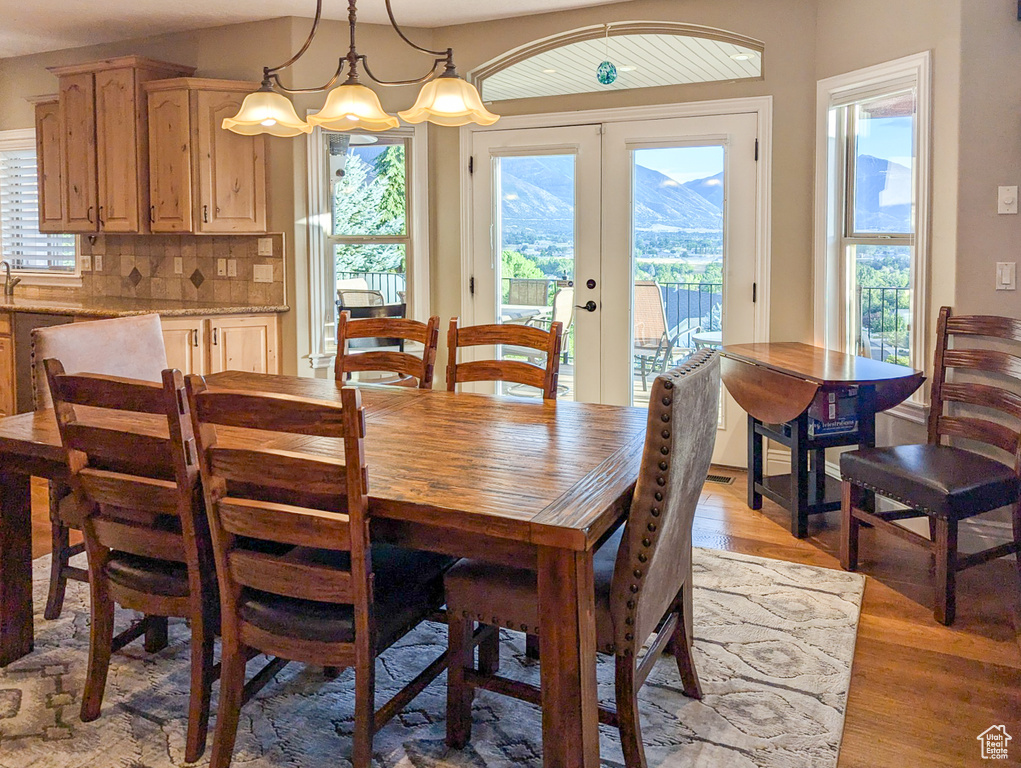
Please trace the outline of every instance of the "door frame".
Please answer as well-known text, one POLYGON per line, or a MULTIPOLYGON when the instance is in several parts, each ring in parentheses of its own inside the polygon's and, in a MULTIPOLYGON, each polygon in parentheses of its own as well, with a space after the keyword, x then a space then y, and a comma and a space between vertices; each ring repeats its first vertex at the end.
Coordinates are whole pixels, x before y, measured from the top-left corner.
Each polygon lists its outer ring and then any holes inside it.
POLYGON ((493 127, 485 127, 472 124, 461 127, 459 133, 460 185, 460 254, 461 258, 460 315, 465 325, 474 324, 474 305, 468 278, 472 274, 473 252, 473 227, 472 214, 473 178, 469 170, 473 135, 478 132, 529 128, 571 126, 595 123, 622 122, 689 117, 706 117, 753 112, 757 117, 758 161, 756 165, 755 278, 757 293, 754 311, 754 342, 765 342, 769 340, 771 237, 772 96, 764 96, 672 104, 508 116, 504 117, 493 127))

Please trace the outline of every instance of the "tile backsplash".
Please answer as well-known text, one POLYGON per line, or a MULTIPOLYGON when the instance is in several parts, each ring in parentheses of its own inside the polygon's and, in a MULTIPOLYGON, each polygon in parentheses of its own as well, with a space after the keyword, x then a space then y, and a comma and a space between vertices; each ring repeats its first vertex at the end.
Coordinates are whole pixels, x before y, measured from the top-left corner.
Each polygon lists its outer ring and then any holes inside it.
MULTIPOLYGON (((233 306, 280 306, 285 305, 284 246, 282 233, 257 235, 196 236, 192 235, 82 235, 79 240, 79 259, 94 268, 82 271, 82 285, 73 291, 80 298, 109 297, 207 302, 233 306), (272 266, 272 282, 253 282, 255 265, 272 266), (224 259, 225 268, 233 261, 237 275, 217 274, 218 259, 224 259), (270 239, 272 255, 259 255, 259 239, 270 239), (181 274, 175 273, 175 261, 181 259, 181 274)), ((56 293, 52 288, 40 286, 38 292, 25 285, 24 295, 56 293)), ((66 295, 67 288, 59 290, 66 295)))

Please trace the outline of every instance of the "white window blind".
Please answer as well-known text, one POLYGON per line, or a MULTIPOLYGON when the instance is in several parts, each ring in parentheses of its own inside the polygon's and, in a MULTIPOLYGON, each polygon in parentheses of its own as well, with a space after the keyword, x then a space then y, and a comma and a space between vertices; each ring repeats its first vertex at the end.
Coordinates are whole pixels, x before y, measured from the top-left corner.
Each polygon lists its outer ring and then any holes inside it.
POLYGON ((38 229, 39 203, 36 154, 34 149, 0 149, 0 253, 15 270, 56 273, 75 273, 75 241, 72 235, 41 234, 38 229))

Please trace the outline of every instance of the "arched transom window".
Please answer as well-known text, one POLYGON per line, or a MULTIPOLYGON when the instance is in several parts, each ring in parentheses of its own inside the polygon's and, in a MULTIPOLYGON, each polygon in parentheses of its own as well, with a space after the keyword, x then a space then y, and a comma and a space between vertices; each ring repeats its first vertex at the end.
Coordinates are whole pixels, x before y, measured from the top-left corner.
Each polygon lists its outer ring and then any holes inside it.
POLYGON ((585 27, 532 42, 500 56, 476 69, 471 76, 486 103, 513 99, 706 82, 757 79, 762 77, 763 44, 759 41, 720 29, 670 22, 640 21, 585 27))

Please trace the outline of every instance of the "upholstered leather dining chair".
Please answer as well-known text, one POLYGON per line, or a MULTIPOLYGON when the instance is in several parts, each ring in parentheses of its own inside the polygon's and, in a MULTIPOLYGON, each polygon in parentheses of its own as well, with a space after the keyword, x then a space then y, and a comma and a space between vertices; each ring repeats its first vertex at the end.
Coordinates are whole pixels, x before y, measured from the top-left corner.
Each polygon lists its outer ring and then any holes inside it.
POLYGON ((396 378, 383 380, 377 383, 426 389, 432 388, 437 350, 440 317, 432 315, 426 324, 411 319, 383 317, 352 320, 349 311, 342 311, 338 319, 337 352, 335 363, 335 379, 340 382, 346 382, 352 372, 386 372, 395 374, 396 378), (352 351, 352 341, 366 340, 380 346, 400 346, 401 350, 364 348, 352 351), (403 342, 418 342, 423 346, 422 357, 403 350, 403 342))
MULTIPOLYGON (((700 699, 701 690, 691 650, 691 529, 696 506, 709 468, 716 435, 720 380, 718 352, 703 350, 654 380, 650 402, 647 433, 639 476, 628 517, 594 554, 597 651, 614 656, 616 667, 616 709, 600 708, 600 721, 619 726, 626 766, 633 768, 645 766, 636 695, 665 647, 675 656, 685 694, 700 699), (639 652, 648 642, 648 651, 639 659, 639 652)), ((496 676, 493 663, 473 668, 474 624, 522 629, 538 635, 540 628, 536 572, 462 559, 445 576, 449 640, 447 744, 462 748, 470 738, 473 689, 479 687, 514 695, 538 703, 539 689, 496 676)))
POLYGON ((447 339, 448 359, 446 378, 448 391, 454 392, 458 383, 485 381, 504 381, 538 388, 546 400, 556 399, 563 331, 563 324, 559 321, 551 323, 549 331, 516 324, 490 324, 460 327, 458 317, 450 320, 447 339), (530 362, 506 359, 458 362, 458 350, 464 347, 505 345, 539 351, 545 355, 544 365, 540 366, 530 362))
MULTIPOLYGON (((43 362, 47 358, 59 359, 68 372, 88 372, 160 383, 163 370, 168 367, 159 315, 151 314, 68 324, 32 330, 32 375, 34 402, 36 410, 49 408, 52 403, 43 362)), ((49 497, 52 545, 50 585, 44 615, 48 619, 56 619, 61 614, 67 579, 87 581, 87 570, 69 565, 70 558, 84 551, 84 544, 70 545, 70 529, 80 529, 80 516, 66 485, 51 482, 49 497)))
POLYGON ((1021 344, 1021 320, 991 316, 953 316, 950 307, 943 307, 939 313, 927 444, 858 449, 841 454, 840 469, 843 480, 841 562, 846 570, 858 569, 859 528, 863 521, 931 551, 935 558, 934 619, 949 626, 956 617, 956 572, 1015 552, 1021 570, 1021 344), (980 552, 964 555, 958 552, 959 521, 1002 507, 1012 508, 1013 540, 980 552), (863 496, 868 492, 891 498, 908 508, 889 511, 866 510, 863 496), (896 524, 897 520, 928 517, 930 539, 896 524), (991 453, 1009 463, 982 454, 991 453))
POLYGON ((178 370, 164 370, 161 384, 94 374, 66 374, 60 361, 50 358, 44 362, 62 441, 67 453, 73 497, 80 514, 88 557, 91 604, 90 652, 81 706, 81 719, 88 722, 99 717, 112 653, 145 633, 147 651, 156 652, 167 645, 167 617, 184 617, 191 626, 191 686, 185 753, 186 762, 198 761, 205 749, 211 687, 214 677, 213 652, 218 623, 218 601, 212 557, 197 468, 186 452, 192 446, 192 426, 186 406, 183 377, 178 370), (114 604, 142 612, 147 617, 114 638, 114 604), (127 413, 153 415, 152 430, 141 432, 118 428, 116 419, 127 413))
POLYGON ((442 574, 452 561, 445 556, 371 543, 369 523, 367 477, 364 449, 365 421, 357 388, 342 388, 340 404, 282 395, 207 389, 201 376, 188 376, 187 386, 221 595, 222 669, 217 719, 210 768, 226 768, 231 762, 241 707, 245 696, 245 661, 255 652, 330 668, 355 667, 353 761, 355 768, 369 768, 374 734, 447 666, 442 655, 377 711, 375 704, 375 657, 442 606, 442 574), (309 453, 309 437, 335 438, 325 452, 309 453), (283 442, 296 435, 302 446, 291 451, 283 442), (241 430, 260 430, 258 438, 247 438, 241 430))

